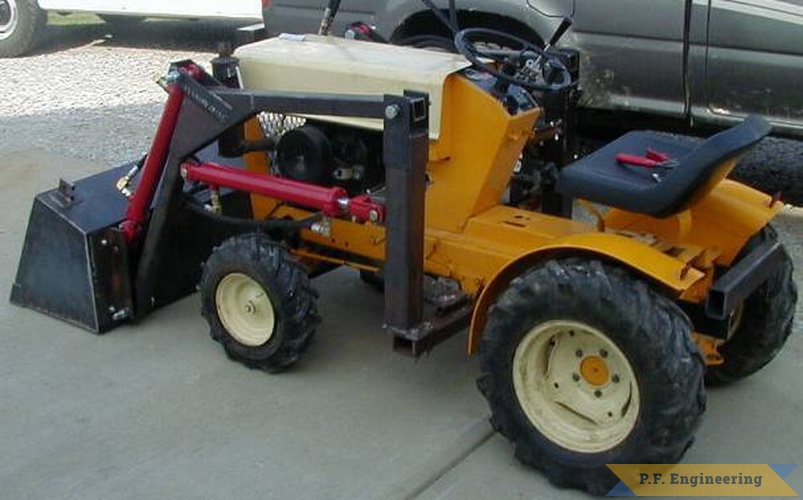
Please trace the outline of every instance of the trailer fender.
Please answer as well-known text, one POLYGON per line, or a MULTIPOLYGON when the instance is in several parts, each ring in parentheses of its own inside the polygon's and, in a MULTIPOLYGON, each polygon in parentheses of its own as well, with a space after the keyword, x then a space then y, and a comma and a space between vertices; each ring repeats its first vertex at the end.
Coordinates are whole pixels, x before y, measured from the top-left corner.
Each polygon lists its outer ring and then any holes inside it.
POLYGON ((550 244, 517 257, 496 273, 482 290, 475 304, 471 324, 469 329, 468 354, 475 354, 484 331, 488 309, 513 279, 540 262, 563 256, 575 256, 582 255, 620 264, 659 286, 675 296, 679 296, 694 284, 705 276, 703 272, 687 266, 684 262, 663 253, 644 243, 632 238, 611 233, 585 233, 559 238, 550 244))

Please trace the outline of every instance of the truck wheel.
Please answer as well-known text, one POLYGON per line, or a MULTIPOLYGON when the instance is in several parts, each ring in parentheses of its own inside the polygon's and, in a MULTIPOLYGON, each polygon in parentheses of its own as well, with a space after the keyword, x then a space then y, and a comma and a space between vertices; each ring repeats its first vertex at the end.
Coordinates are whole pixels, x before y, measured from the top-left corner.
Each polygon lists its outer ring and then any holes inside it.
POLYGON ((0 58, 21 56, 33 48, 38 42, 46 23, 46 14, 38 6, 36 0, 0 0, 0 58))
POLYGON ((229 357, 252 368, 258 368, 274 373, 283 371, 295 363, 311 342, 319 319, 316 302, 317 296, 303 268, 291 258, 285 249, 263 234, 254 233, 231 237, 214 250, 205 265, 200 287, 203 315, 208 321, 212 338, 222 344, 229 357))
MULTIPOLYGON (((710 385, 719 385, 741 379, 755 373, 771 361, 781 349, 792 330, 793 320, 797 298, 797 290, 793 278, 793 264, 788 254, 784 251, 782 262, 775 273, 734 311, 731 323, 731 333, 728 340, 718 349, 724 360, 723 364, 709 366, 706 375, 706 383, 710 385)), ((767 226, 745 245, 744 254, 766 241, 777 240, 777 233, 772 226, 767 226)))
POLYGON ((731 177, 766 193, 770 194, 781 193, 784 202, 797 206, 803 206, 803 141, 799 140, 775 137, 765 137, 741 159, 732 173, 731 177))
POLYGON ((555 485, 584 489, 593 494, 605 494, 618 482, 606 463, 675 463, 693 442, 693 435, 705 407, 704 364, 691 335, 691 323, 682 311, 670 300, 620 268, 592 260, 569 258, 541 263, 513 281, 491 309, 479 354, 482 374, 477 384, 491 406, 491 425, 513 443, 518 460, 542 470, 555 485))

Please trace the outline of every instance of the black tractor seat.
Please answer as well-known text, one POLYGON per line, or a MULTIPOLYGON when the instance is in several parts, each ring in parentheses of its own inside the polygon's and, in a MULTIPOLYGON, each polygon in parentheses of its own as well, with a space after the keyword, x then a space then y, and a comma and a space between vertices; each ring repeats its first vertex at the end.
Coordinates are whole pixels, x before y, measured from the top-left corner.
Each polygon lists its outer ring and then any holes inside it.
POLYGON ((558 192, 633 212, 642 213, 657 217, 666 217, 686 209, 691 201, 707 194, 714 185, 730 173, 732 166, 728 161, 738 157, 770 132, 771 127, 762 117, 754 115, 745 119, 742 123, 714 135, 701 143, 691 143, 686 139, 649 132, 631 132, 578 161, 569 165, 561 171, 557 186, 558 192), (617 160, 617 156, 622 154, 661 160, 663 155, 669 159, 652 168, 646 168, 617 160))

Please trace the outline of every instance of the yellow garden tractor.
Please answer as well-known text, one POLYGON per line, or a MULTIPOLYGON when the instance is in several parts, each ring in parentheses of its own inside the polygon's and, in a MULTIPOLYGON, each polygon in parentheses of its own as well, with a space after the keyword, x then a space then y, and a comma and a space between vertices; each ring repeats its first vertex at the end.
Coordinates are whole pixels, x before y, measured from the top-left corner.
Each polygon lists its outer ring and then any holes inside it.
POLYGON ((543 471, 553 483, 605 494, 615 481, 607 463, 674 463, 688 447, 705 407, 705 384, 734 381, 756 372, 775 356, 791 331, 796 295, 791 262, 769 223, 784 205, 778 200, 726 178, 740 156, 771 130, 761 118, 751 118, 696 145, 656 133, 632 132, 572 164, 572 108, 577 96, 577 56, 570 51, 541 47, 502 32, 476 28, 456 33, 457 54, 317 35, 285 35, 251 44, 212 60, 212 74, 190 61, 175 62, 161 82, 169 96, 150 151, 144 158, 36 196, 11 300, 101 334, 197 290, 213 337, 233 360, 275 373, 299 362, 320 323, 312 277, 344 265, 385 291, 384 327, 398 351, 418 357, 452 334, 468 329, 467 352, 478 355, 482 372, 477 384, 491 406, 491 424, 514 444, 518 459, 543 471), (572 207, 587 207, 587 221, 572 219, 572 207))

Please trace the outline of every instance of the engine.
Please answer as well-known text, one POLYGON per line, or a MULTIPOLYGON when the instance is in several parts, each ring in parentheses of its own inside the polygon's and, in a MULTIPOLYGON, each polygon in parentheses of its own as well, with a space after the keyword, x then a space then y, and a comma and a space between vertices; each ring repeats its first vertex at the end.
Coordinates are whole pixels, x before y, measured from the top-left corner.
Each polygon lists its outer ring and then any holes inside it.
POLYGON ((339 186, 347 190, 351 196, 363 193, 384 183, 384 170, 382 162, 382 133, 340 125, 308 120, 304 125, 285 132, 279 141, 276 149, 275 164, 280 174, 291 179, 326 186, 339 186))

